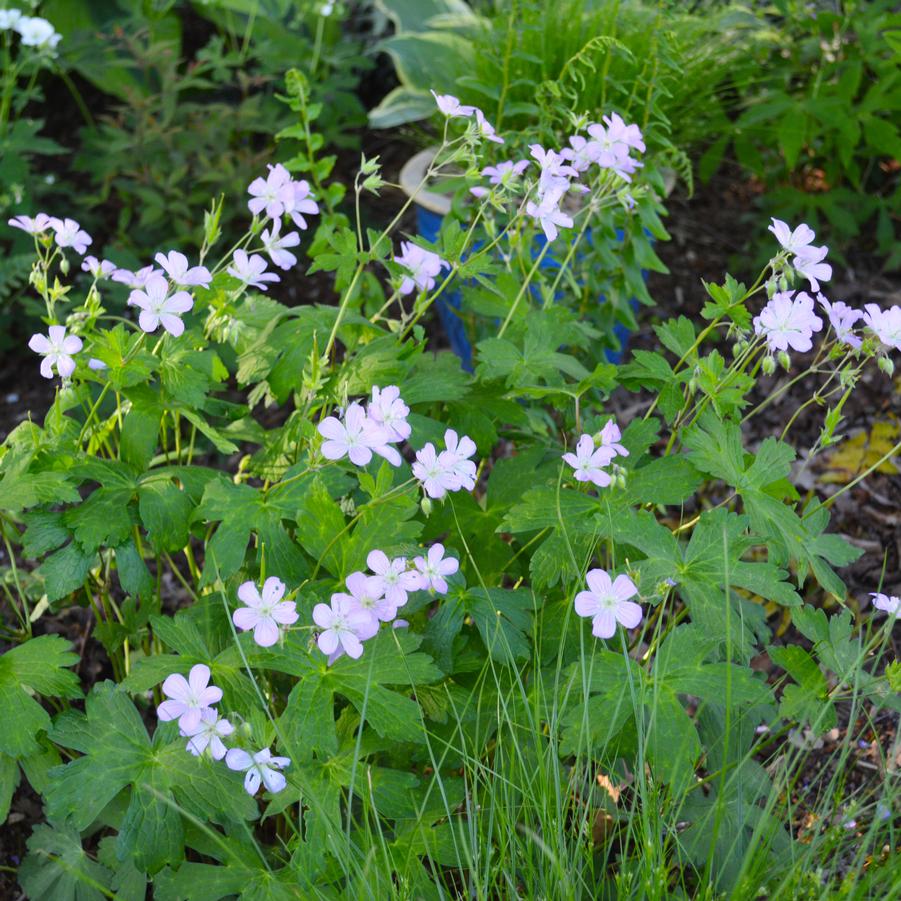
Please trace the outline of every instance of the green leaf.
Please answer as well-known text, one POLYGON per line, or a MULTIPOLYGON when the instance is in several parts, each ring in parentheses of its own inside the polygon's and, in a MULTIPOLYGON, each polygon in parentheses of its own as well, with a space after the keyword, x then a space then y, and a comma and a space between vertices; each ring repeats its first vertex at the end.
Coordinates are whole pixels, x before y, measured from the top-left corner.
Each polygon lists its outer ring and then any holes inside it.
POLYGON ((535 606, 531 591, 526 589, 513 590, 497 588, 475 588, 468 591, 465 597, 465 606, 473 620, 491 657, 499 662, 512 664, 516 660, 522 661, 528 658, 530 652, 531 612, 535 606))
POLYGON ((103 901, 107 896, 112 875, 106 868, 95 862, 84 851, 78 831, 70 828, 56 828, 41 824, 35 827, 28 841, 28 853, 18 872, 18 881, 30 898, 45 901, 103 901))
POLYGON ((0 752, 0 825, 6 822, 14 792, 18 785, 20 776, 18 764, 14 758, 0 752))
POLYGON ((45 559, 37 571, 44 581, 45 592, 50 602, 60 599, 81 588, 97 558, 96 553, 86 554, 75 540, 45 559))
POLYGON ((187 544, 189 533, 188 526, 194 507, 187 493, 179 488, 174 482, 167 479, 163 480, 144 481, 139 488, 139 511, 143 524, 154 547, 161 551, 178 551, 187 544))
POLYGON ((131 535, 132 521, 129 511, 129 506, 134 491, 129 487, 111 487, 101 486, 79 505, 66 511, 62 520, 74 533, 76 539, 86 553, 96 551, 101 545, 114 546, 121 544, 131 535))
POLYGON ((837 717, 833 704, 828 698, 829 688, 825 677, 807 651, 796 645, 790 646, 769 646, 768 653, 774 663, 787 671, 797 684, 785 686, 779 710, 780 716, 790 721, 800 721, 808 723, 819 732, 826 732, 836 724, 837 717))

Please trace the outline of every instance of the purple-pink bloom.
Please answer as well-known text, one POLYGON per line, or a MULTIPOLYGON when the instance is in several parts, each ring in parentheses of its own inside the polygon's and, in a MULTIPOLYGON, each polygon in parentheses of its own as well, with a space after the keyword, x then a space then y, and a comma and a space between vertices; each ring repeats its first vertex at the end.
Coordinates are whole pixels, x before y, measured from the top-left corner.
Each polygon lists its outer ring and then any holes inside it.
POLYGON ((205 266, 190 267, 186 255, 172 249, 166 256, 162 253, 157 253, 154 259, 167 274, 170 280, 178 287, 191 287, 200 286, 208 289, 213 277, 205 266))
POLYGON ((418 573, 407 568, 407 561, 405 557, 398 557, 391 560, 380 550, 372 550, 367 557, 367 565, 374 574, 371 578, 375 584, 376 590, 383 594, 386 602, 397 608, 406 604, 409 593, 420 589, 422 580, 418 573))
POLYGON ((52 221, 51 217, 44 213, 37 213, 34 218, 24 215, 17 216, 8 220, 8 225, 15 228, 20 229, 34 236, 44 234, 52 225, 52 221))
POLYGON ((340 649, 353 659, 358 659, 363 654, 363 645, 357 632, 369 630, 373 617, 369 612, 362 609, 352 598, 342 594, 333 594, 330 606, 323 603, 318 604, 313 608, 312 615, 314 622, 322 629, 316 641, 321 652, 330 656, 340 649))
POLYGON ((575 479, 580 482, 589 482, 601 488, 609 486, 612 482, 612 477, 604 468, 612 462, 616 454, 612 448, 604 447, 595 448, 592 436, 584 433, 577 442, 575 454, 569 452, 562 455, 563 460, 573 468, 575 479))
POLYGON ((628 148, 644 153, 646 149, 639 126, 635 124, 626 124, 622 117, 615 112, 603 117, 603 121, 607 127, 606 132, 606 137, 609 142, 621 144, 628 148))
POLYGON ((475 463, 470 459, 476 452, 477 448, 472 439, 465 435, 459 438, 456 432, 452 429, 446 429, 444 436, 446 450, 441 453, 439 458, 443 466, 454 475, 459 483, 458 488, 464 488, 469 491, 474 490, 477 471, 475 463))
POLYGON ((388 440, 394 442, 406 440, 410 436, 412 428, 408 422, 409 408, 400 396, 400 389, 396 386, 390 385, 383 388, 373 386, 370 400, 367 406, 367 417, 383 429, 389 436, 388 440))
POLYGON ((179 728, 189 735, 200 723, 203 711, 210 708, 222 699, 222 689, 208 684, 212 673, 206 664, 196 664, 191 669, 187 680, 182 674, 172 674, 162 683, 162 692, 169 700, 163 701, 157 709, 158 718, 162 721, 178 720, 179 728))
POLYGON ((291 181, 291 195, 290 202, 286 205, 286 209, 295 225, 305 231, 309 227, 304 215, 319 214, 319 207, 315 200, 307 180, 291 181))
POLYGON ((901 612, 901 597, 894 596, 890 596, 880 592, 872 592, 870 595, 876 608, 885 612, 892 616, 898 616, 901 612))
POLYGON ((819 280, 827 281, 831 279, 832 273, 832 268, 830 264, 822 262, 829 250, 826 246, 806 248, 803 253, 794 257, 792 261, 792 267, 801 275, 808 280, 811 290, 816 292, 820 290, 819 280))
POLYGON ((190 738, 185 749, 195 756, 201 756, 208 747, 213 759, 218 761, 225 757, 227 750, 222 739, 234 733, 234 727, 226 718, 220 718, 216 710, 212 708, 207 708, 201 711, 200 722, 191 728, 180 730, 182 736, 190 738))
POLYGON ((831 303, 821 294, 817 294, 817 300, 827 315, 829 322, 835 333, 838 341, 855 349, 861 347, 862 339, 855 335, 852 330, 854 326, 864 315, 863 311, 853 309, 842 301, 831 303))
POLYGON ((232 618, 236 627, 244 631, 253 630, 255 643, 262 647, 270 647, 278 641, 280 633, 280 626, 294 624, 298 618, 295 603, 291 601, 282 601, 287 586, 278 577, 270 577, 265 580, 261 592, 253 581, 246 581, 238 587, 237 596, 247 606, 236 609, 232 618))
POLYGON ((805 352, 812 348, 812 333, 821 331, 822 321, 814 312, 814 300, 804 292, 798 292, 793 298, 791 292, 777 292, 753 321, 755 333, 764 336, 771 352, 785 351, 790 347, 796 351, 805 352))
POLYGON ((895 305, 886 310, 882 310, 877 304, 866 304, 863 318, 864 322, 882 344, 888 347, 892 347, 897 350, 901 350, 901 306, 895 305))
POLYGON ((635 628, 641 622, 643 611, 639 604, 629 600, 638 593, 638 589, 627 575, 619 575, 613 581, 607 572, 601 569, 591 569, 585 577, 589 590, 580 592, 576 595, 574 604, 576 613, 580 616, 592 618, 592 634, 599 638, 610 639, 615 633, 617 621, 627 629, 635 628))
POLYGON ((416 453, 412 468, 413 475, 421 484, 427 496, 434 499, 440 499, 449 491, 457 491, 460 487, 459 480, 453 471, 453 460, 437 453, 433 444, 429 442, 416 453))
POLYGON ((243 287, 253 286, 263 291, 267 290, 266 282, 279 282, 280 278, 277 274, 268 272, 266 260, 260 255, 254 254, 250 256, 243 250, 238 249, 234 253, 232 265, 226 268, 227 273, 242 282, 243 287))
POLYGON ((629 456, 629 451, 620 443, 622 436, 620 429, 614 420, 609 420, 602 429, 600 435, 600 446, 603 448, 608 448, 614 452, 614 456, 629 456))
POLYGON ((318 430, 325 440, 322 445, 321 450, 324 457, 330 460, 337 460, 347 456, 356 466, 364 466, 370 462, 374 450, 383 449, 391 439, 387 431, 368 418, 363 407, 357 403, 351 403, 345 412, 343 422, 335 417, 328 417, 318 424, 318 430))
POLYGON ((438 254, 427 250, 411 242, 401 242, 401 255, 393 257, 395 262, 405 267, 408 271, 409 275, 404 276, 399 289, 400 293, 406 295, 412 293, 414 289, 429 291, 434 288, 438 276, 442 267, 448 267, 447 263, 440 258, 438 254))
POLYGON ((354 605, 360 610, 364 611, 370 619, 367 625, 358 624, 355 630, 358 637, 362 640, 367 640, 377 633, 380 622, 390 622, 396 615, 396 606, 385 598, 382 583, 377 577, 369 576, 362 572, 358 571, 348 575, 345 580, 347 593, 339 592, 333 594, 332 599, 338 598, 354 605))
POLYGON ((55 367, 60 377, 67 378, 72 375, 76 367, 72 355, 82 350, 82 340, 76 336, 66 334, 66 327, 59 325, 51 325, 48 329, 48 335, 34 334, 28 342, 28 347, 33 351, 40 354, 45 358, 41 361, 40 372, 43 377, 49 379, 53 379, 53 368, 55 367))
POLYGON ((116 264, 108 260, 99 260, 94 256, 86 256, 82 262, 81 269, 86 272, 90 273, 95 280, 105 279, 111 277, 117 270, 116 264))
POLYGON ((459 561, 454 558, 444 556, 445 549, 442 543, 435 543, 429 549, 425 557, 419 556, 415 557, 413 562, 421 578, 420 586, 421 590, 433 590, 440 594, 446 594, 448 590, 446 577, 455 574, 459 569, 459 561))
POLYGON ((139 323, 142 330, 148 333, 154 332, 161 324, 165 330, 174 337, 180 336, 184 331, 185 326, 180 316, 193 308, 193 298, 186 292, 180 291, 168 296, 169 284, 163 276, 159 275, 148 278, 145 290, 133 290, 128 299, 128 304, 140 308, 139 323))
POLYGON ((597 163, 602 148, 598 142, 588 140, 582 135, 573 135, 569 137, 570 147, 561 150, 561 156, 572 163, 572 168, 578 173, 587 171, 591 165, 597 163))
POLYGON ((530 145, 530 155, 539 163, 540 173, 538 188, 539 197, 542 198, 550 194, 560 197, 569 188, 569 179, 577 177, 578 173, 576 169, 566 163, 564 156, 551 149, 546 149, 537 143, 530 145))
POLYGON ((247 189, 252 198, 248 202, 248 206, 253 215, 258 215, 265 210, 267 216, 273 219, 280 217, 293 202, 294 192, 289 171, 282 164, 268 165, 269 172, 265 179, 261 177, 254 179, 247 189))
POLYGON ((225 758, 227 767, 234 771, 246 771, 244 783, 244 788, 250 796, 254 796, 262 783, 269 792, 278 793, 286 787, 286 777, 279 771, 290 765, 291 761, 288 757, 272 756, 268 748, 259 751, 252 755, 243 749, 233 748, 228 750, 225 758))
POLYGON ((108 364, 98 358, 90 357, 87 364, 89 369, 93 371, 102 371, 108 369, 108 364))
POLYGON ((284 270, 288 270, 297 264, 297 257, 286 248, 295 247, 300 244, 300 235, 296 232, 290 232, 280 236, 281 223, 279 219, 272 220, 271 229, 263 229, 261 236, 261 240, 266 251, 274 264, 284 270))
POLYGON ((86 252, 87 248, 92 242, 91 236, 81 228, 76 220, 69 218, 61 219, 54 217, 49 222, 55 233, 55 241, 60 248, 72 247, 76 252, 82 255, 86 252))
POLYGON ((483 168, 481 174, 489 178, 489 183, 495 185, 501 184, 507 186, 515 178, 519 178, 531 162, 527 160, 520 160, 516 162, 510 161, 504 161, 500 162, 495 166, 487 166, 483 168))
POLYGON ((122 268, 116 269, 112 274, 112 280, 124 284, 133 289, 142 289, 146 288, 148 281, 155 276, 162 276, 163 272, 150 264, 135 272, 122 268))
POLYGON ((431 91, 440 112, 449 118, 454 117, 470 117, 475 111, 475 107, 461 104, 458 98, 449 94, 444 95, 438 94, 433 90, 431 91))
POLYGON ((793 230, 788 224, 781 220, 772 217, 772 225, 768 226, 768 230, 772 232, 784 250, 791 254, 802 254, 811 249, 811 245, 815 237, 814 231, 803 222, 793 230))
POLYGON ((544 196, 538 205, 529 200, 526 206, 526 213, 538 222, 545 234, 548 241, 554 241, 558 234, 558 227, 573 228, 573 219, 563 212, 559 206, 561 195, 556 192, 551 192, 544 196))
MULTIPOLYGON (((630 161, 630 145, 626 139, 626 131, 618 126, 623 120, 614 113, 615 120, 604 116, 604 121, 607 125, 596 123, 588 126, 588 133, 598 147, 591 151, 596 154, 595 162, 602 168, 610 168, 616 171, 638 164, 630 161)), ((630 131, 629 135, 634 139, 634 135, 630 131)), ((640 142, 640 130, 638 133, 640 142)))
POLYGON ((475 108, 476 128, 478 134, 490 141, 501 144, 504 144, 504 139, 497 134, 494 128, 486 119, 481 109, 475 108))

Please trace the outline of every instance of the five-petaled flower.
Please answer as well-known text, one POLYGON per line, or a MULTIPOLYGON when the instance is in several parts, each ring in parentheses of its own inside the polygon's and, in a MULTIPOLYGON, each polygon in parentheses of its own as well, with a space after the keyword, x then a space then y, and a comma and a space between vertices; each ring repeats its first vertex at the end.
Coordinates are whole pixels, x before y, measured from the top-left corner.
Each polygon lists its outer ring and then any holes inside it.
POLYGON ((455 558, 444 556, 445 549, 442 543, 435 543, 429 549, 425 557, 419 556, 415 557, 413 562, 421 578, 421 590, 432 590, 440 594, 446 594, 448 590, 447 577, 457 572, 459 568, 459 561, 455 558))
POLYGON ((358 571, 349 574, 345 580, 348 593, 340 592, 333 594, 331 599, 333 603, 338 600, 364 612, 369 618, 367 623, 358 622, 354 630, 360 640, 368 640, 378 632, 380 622, 390 622, 396 615, 396 606, 386 600, 379 579, 358 571))
POLYGON ((575 611, 579 616, 592 618, 592 634, 597 637, 607 639, 614 636, 617 621, 627 629, 635 628, 640 622, 643 614, 640 605, 630 600, 639 590, 627 575, 619 575, 613 581, 607 572, 601 569, 591 569, 586 576, 588 590, 579 592, 575 598, 575 611))
POLYGON ((139 325, 144 332, 152 333, 162 324, 164 330, 174 337, 180 336, 184 331, 185 326, 180 316, 193 308, 193 299, 189 293, 180 291, 168 296, 169 284, 162 275, 153 275, 147 279, 145 288, 132 291, 128 299, 128 304, 140 308, 139 325))
POLYGON ((368 611, 362 609, 353 598, 338 593, 332 596, 330 606, 323 603, 315 605, 312 612, 313 621, 322 629, 316 641, 321 652, 330 656, 340 649, 350 657, 356 660, 363 654, 363 646, 358 633, 362 631, 364 635, 371 628, 372 616, 368 611))
POLYGON ((13 26, 20 35, 22 44, 40 49, 54 50, 63 36, 56 32, 53 26, 48 20, 38 17, 29 17, 21 16, 14 22, 13 26))
POLYGON ((420 589, 422 582, 420 575, 416 572, 408 569, 406 557, 397 557, 392 560, 382 551, 377 549, 370 552, 367 557, 367 565, 374 574, 371 578, 376 591, 384 596, 386 602, 396 608, 403 606, 407 603, 409 593, 420 589))
POLYGON ((764 336, 771 352, 786 351, 789 347, 800 352, 810 351, 812 345, 812 334, 821 330, 823 322, 814 312, 814 300, 804 292, 798 292, 793 298, 791 292, 779 292, 774 295, 761 312, 753 321, 755 333, 764 336))
POLYGON ((573 219, 560 208, 562 194, 557 190, 552 190, 543 196, 538 204, 528 200, 525 212, 539 223, 548 241, 554 241, 558 234, 558 227, 573 228, 573 219))
POLYGON ((434 287, 438 276, 442 267, 449 265, 436 254, 410 242, 401 242, 401 254, 394 257, 394 261, 408 270, 409 274, 404 276, 399 289, 400 293, 406 295, 412 293, 414 289, 431 291, 434 287))
POLYGON ((828 281, 832 276, 832 268, 830 264, 823 262, 828 250, 827 246, 816 248, 810 248, 802 255, 795 256, 792 260, 792 266, 798 273, 808 280, 811 290, 817 292, 820 288, 819 280, 828 281))
POLYGON ((172 249, 166 256, 162 253, 157 253, 154 258, 166 273, 173 284, 179 287, 193 287, 200 286, 208 289, 213 276, 205 266, 190 267, 186 255, 172 249))
POLYGON ((227 273, 242 282, 243 287, 253 286, 263 291, 267 290, 267 282, 279 282, 280 278, 277 274, 268 272, 266 260, 261 255, 255 254, 249 256, 245 251, 239 249, 234 252, 232 264, 226 268, 227 273))
POLYGON ((202 713, 220 701, 222 697, 222 689, 208 684, 212 673, 206 664, 196 664, 191 668, 187 680, 182 674, 170 674, 162 684, 162 692, 169 699, 162 702, 157 709, 158 718, 162 721, 178 720, 179 728, 186 734, 192 734, 202 721, 202 713))
POLYGON ((26 215, 20 215, 8 220, 8 224, 12 227, 22 230, 32 235, 40 235, 44 233, 52 227, 52 218, 44 213, 38 213, 33 218, 26 215))
POLYGON ((291 601, 282 601, 287 586, 277 577, 271 576, 265 580, 261 592, 253 581, 248 581, 241 584, 237 591, 238 597, 246 606, 237 609, 233 614, 233 621, 236 627, 245 631, 253 629, 255 643, 262 647, 270 647, 278 641, 281 625, 292 625, 298 618, 295 603, 291 601))
POLYGON ((863 321, 881 343, 887 347, 892 347, 897 350, 901 351, 901 306, 895 305, 883 311, 877 304, 866 304, 864 310, 863 321))
POLYGON ((870 595, 873 599, 873 603, 876 608, 887 613, 891 616, 897 616, 901 615, 901 597, 887 595, 880 592, 871 592, 870 595))
POLYGON ((258 751, 252 755, 243 749, 237 748, 228 749, 225 759, 227 766, 234 771, 246 771, 244 782, 244 787, 249 795, 254 796, 262 783, 269 792, 276 793, 282 791, 286 785, 286 778, 280 771, 290 765, 291 761, 288 757, 273 756, 268 748, 258 751))
POLYGON ((271 225, 271 229, 263 229, 261 236, 261 240, 267 253, 274 264, 284 270, 288 270, 297 264, 297 257, 287 249, 300 245, 300 235, 296 232, 289 232, 284 235, 280 235, 281 223, 280 219, 274 219, 271 225))
POLYGON ((370 462, 374 450, 383 449, 391 439, 386 431, 370 419, 361 405, 353 402, 346 409, 343 421, 331 416, 323 420, 318 426, 319 433, 326 439, 321 446, 321 452, 326 459, 337 460, 347 456, 354 465, 363 466, 370 462))
POLYGON ((594 441, 591 435, 583 434, 577 443, 575 453, 568 452, 562 455, 563 460, 575 469, 574 476, 578 482, 590 482, 598 487, 608 487, 613 481, 611 474, 606 471, 604 467, 608 466, 616 456, 616 452, 610 447, 603 446, 595 448, 594 441))
POLYGON ((802 255, 812 249, 811 246, 816 234, 807 224, 802 223, 793 230, 788 224, 781 220, 772 217, 772 225, 768 226, 768 230, 772 232, 784 250, 793 255, 802 255))
POLYGON ((76 336, 66 334, 66 327, 59 325, 53 325, 48 328, 48 335, 34 334, 27 344, 31 350, 44 356, 40 368, 40 372, 43 377, 49 379, 53 378, 53 368, 55 367, 60 377, 67 378, 75 371, 76 365, 72 355, 82 350, 82 340, 76 336))
POLYGON ((253 215, 258 215, 265 210, 267 216, 274 219, 283 215, 287 208, 293 201, 294 193, 290 173, 281 163, 268 166, 269 170, 267 178, 258 177, 251 182, 247 190, 252 199, 248 201, 248 206, 253 215))
POLYGON ((408 422, 409 408, 404 402, 400 395, 398 386, 390 385, 383 388, 373 385, 371 397, 366 410, 368 418, 383 429, 389 436, 389 441, 396 442, 406 440, 410 436, 412 428, 408 422))
POLYGON ((190 738, 185 749, 195 756, 201 756, 208 747, 213 760, 221 760, 226 754, 226 748, 222 740, 234 732, 234 727, 226 718, 220 718, 217 712, 214 708, 209 707, 201 711, 200 721, 189 728, 180 728, 181 736, 190 738))
POLYGON ((117 270, 116 264, 108 260, 99 260, 94 256, 86 256, 82 262, 81 269, 86 272, 90 273, 95 280, 101 280, 111 277, 117 270))
POLYGON ((458 98, 449 94, 444 95, 438 94, 433 90, 431 91, 440 112, 449 118, 454 117, 470 117, 475 111, 475 107, 461 104, 458 98))
POLYGON ((61 219, 54 217, 50 219, 50 225, 53 230, 56 243, 60 248, 72 247, 78 254, 83 255, 92 241, 91 236, 83 230, 76 220, 69 218, 61 219))
POLYGON ((852 330, 854 326, 864 315, 863 311, 853 309, 842 301, 830 302, 821 294, 817 294, 817 301, 825 312, 839 342, 855 349, 861 347, 862 339, 855 335, 852 330))

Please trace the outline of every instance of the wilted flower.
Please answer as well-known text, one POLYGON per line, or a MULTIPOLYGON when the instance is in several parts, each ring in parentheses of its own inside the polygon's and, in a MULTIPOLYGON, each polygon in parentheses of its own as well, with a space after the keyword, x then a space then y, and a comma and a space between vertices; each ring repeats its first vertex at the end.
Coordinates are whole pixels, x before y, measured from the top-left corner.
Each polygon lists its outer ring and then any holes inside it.
POLYGON ((901 597, 887 595, 883 593, 873 592, 869 594, 873 599, 873 603, 876 608, 885 612, 892 616, 896 616, 901 614, 901 597))
POLYGON ((835 333, 838 341, 855 349, 861 346, 862 340, 854 334, 852 330, 856 322, 860 320, 864 315, 862 311, 853 309, 842 301, 831 303, 821 294, 817 294, 817 300, 827 315, 829 322, 835 333))
POLYGON ((388 441, 402 441, 410 437, 412 429, 406 418, 409 414, 409 408, 400 396, 400 389, 396 386, 390 385, 383 388, 373 385, 371 398, 366 409, 368 418, 385 430, 389 436, 388 441))
POLYGON ((45 19, 38 17, 28 17, 20 16, 13 23, 13 27, 20 34, 22 45, 40 48, 55 49, 61 39, 61 35, 56 32, 52 24, 45 19))
POLYGON ((209 709, 222 699, 222 689, 209 685, 211 673, 210 668, 204 664, 196 664, 191 669, 187 680, 182 674, 172 674, 162 683, 162 692, 169 700, 163 701, 157 709, 158 718, 162 721, 178 720, 179 727, 185 734, 192 734, 201 722, 203 711, 209 709))
POLYGON ((901 351, 901 306, 895 305, 885 311, 875 304, 866 304, 864 310, 863 321, 883 345, 901 351))
POLYGON ((335 417, 328 417, 318 424, 318 432, 326 439, 323 443, 321 449, 323 456, 330 460, 337 460, 347 456, 357 467, 370 463, 373 451, 386 445, 391 439, 387 431, 368 418, 362 406, 357 403, 351 403, 345 412, 343 422, 335 417))
POLYGON ((78 254, 84 254, 92 242, 92 238, 86 231, 82 230, 78 222, 72 218, 60 219, 53 216, 50 220, 50 226, 54 231, 56 244, 61 248, 72 247, 78 254))
POLYGON ((254 796, 262 783, 269 792, 276 793, 284 789, 286 785, 286 777, 279 771, 290 765, 290 758, 278 756, 273 757, 269 749, 264 749, 252 755, 243 749, 233 748, 227 751, 225 759, 227 766, 234 771, 247 771, 244 782, 244 787, 249 795, 254 796))
POLYGON ((220 760, 225 756, 227 750, 222 739, 234 733, 234 727, 226 718, 220 718, 215 709, 207 708, 201 711, 200 722, 190 729, 180 729, 182 736, 190 738, 185 748, 193 755, 200 756, 208 747, 213 760, 220 760))
POLYGON ((434 97, 439 110, 443 114, 448 117, 470 117, 475 111, 475 107, 461 104, 458 98, 449 94, 441 95, 432 90, 431 92, 434 97))
POLYGON ((254 215, 258 215, 265 210, 267 216, 273 219, 280 217, 293 202, 294 193, 290 173, 282 164, 268 165, 269 172, 266 178, 259 177, 253 180, 247 189, 252 198, 248 203, 248 207, 254 215))
POLYGON ((421 588, 421 578, 417 572, 408 570, 406 557, 398 557, 390 560, 385 553, 380 550, 372 550, 367 557, 367 566, 375 575, 371 577, 377 591, 384 595, 385 601, 397 608, 406 604, 409 592, 413 592, 421 588))
POLYGON ((254 254, 250 256, 244 251, 239 249, 234 252, 233 263, 226 269, 227 273, 242 282, 243 287, 251 286, 263 291, 267 290, 266 282, 279 282, 280 278, 277 274, 268 272, 266 260, 260 255, 254 254))
POLYGON ((406 295, 412 293, 414 289, 429 291, 434 288, 436 276, 438 276, 442 267, 449 265, 440 258, 438 254, 429 251, 411 242, 401 242, 401 256, 394 256, 394 261, 407 269, 410 274, 404 277, 399 288, 401 294, 406 295))
POLYGON ((755 333, 764 336, 771 352, 786 351, 789 347, 800 352, 810 351, 812 345, 812 334, 821 330, 823 321, 814 314, 814 300, 804 292, 799 292, 792 298, 792 292, 777 292, 753 321, 755 333))
POLYGON ((194 301, 188 292, 180 291, 168 296, 169 284, 161 274, 148 278, 145 290, 133 290, 129 296, 128 304, 140 308, 139 323, 142 330, 149 333, 154 332, 161 324, 165 330, 174 337, 181 336, 185 327, 180 315, 192 309, 194 301))
POLYGON ((22 230, 32 235, 40 235, 47 231, 52 225, 52 218, 44 213, 37 213, 34 218, 24 215, 17 216, 8 220, 8 224, 12 227, 22 230))
POLYGON ((578 615, 592 618, 592 634, 597 637, 607 639, 614 636, 617 621, 627 629, 635 628, 640 622, 643 614, 640 605, 628 599, 638 594, 638 589, 627 575, 619 575, 613 581, 607 572, 601 569, 594 569, 587 572, 586 579, 589 590, 580 592, 575 596, 575 610, 578 615))
POLYGON ((604 469, 613 459, 616 455, 612 448, 604 447, 595 448, 591 435, 583 434, 577 443, 575 454, 569 452, 562 455, 563 460, 574 468, 574 478, 580 482, 590 482, 599 487, 608 487, 612 482, 612 476, 604 469))
POLYGON ((202 266, 190 267, 186 255, 172 249, 166 256, 162 253, 157 253, 154 259, 167 274, 169 278, 177 287, 189 287, 200 286, 208 289, 212 280, 212 275, 206 267, 202 266))
POLYGON ((271 229, 264 229, 261 235, 261 239, 265 249, 273 263, 285 271, 297 264, 297 257, 286 248, 295 247, 300 244, 300 235, 296 232, 290 232, 280 236, 281 221, 276 219, 272 221, 271 229))
POLYGON ((93 256, 86 256, 82 262, 81 269, 86 272, 90 273, 95 280, 101 280, 112 276, 117 270, 116 264, 108 260, 99 260, 93 256))
POLYGON ((28 345, 31 350, 44 356, 40 368, 40 372, 43 377, 49 379, 53 378, 53 368, 55 367, 60 377, 67 378, 75 371, 76 365, 72 355, 82 350, 82 340, 76 336, 66 334, 66 327, 59 325, 53 325, 48 327, 48 335, 35 334, 30 338, 28 345))
POLYGON ((792 260, 792 267, 807 280, 812 291, 820 291, 819 280, 828 281, 832 275, 832 268, 830 264, 823 262, 829 248, 824 246, 817 248, 809 248, 801 255, 795 256, 792 260))
POLYGON ((446 594, 449 588, 445 578, 459 571, 459 561, 454 558, 444 556, 445 549, 442 543, 435 543, 429 549, 425 557, 419 556, 415 557, 413 562, 421 578, 421 590, 433 590, 440 594, 446 594))
POLYGON ((236 627, 245 631, 253 629, 255 643, 262 647, 270 647, 278 641, 281 625, 290 625, 297 621, 298 615, 294 601, 282 601, 287 586, 278 577, 270 577, 265 580, 261 592, 252 580, 242 583, 237 590, 237 596, 247 606, 236 609, 232 618, 236 627))
POLYGON ((363 647, 358 632, 368 630, 371 625, 372 617, 370 613, 360 608, 354 600, 346 595, 336 594, 331 596, 331 606, 321 603, 314 606, 312 613, 313 620, 322 630, 316 640, 321 652, 330 656, 340 649, 353 659, 358 659, 363 654, 363 647))
POLYGON ((807 225, 802 223, 793 230, 788 224, 781 220, 772 217, 772 225, 768 226, 768 230, 772 232, 784 250, 791 254, 801 255, 814 248, 810 247, 815 237, 814 231, 807 225))

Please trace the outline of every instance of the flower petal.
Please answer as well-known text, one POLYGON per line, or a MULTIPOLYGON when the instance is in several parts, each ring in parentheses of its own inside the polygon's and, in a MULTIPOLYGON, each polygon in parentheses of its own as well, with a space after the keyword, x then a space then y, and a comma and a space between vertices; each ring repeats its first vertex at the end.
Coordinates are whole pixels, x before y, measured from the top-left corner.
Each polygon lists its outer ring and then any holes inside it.
POLYGON ((253 761, 250 754, 245 750, 237 748, 232 748, 227 752, 225 762, 229 769, 236 771, 242 771, 247 769, 252 765, 253 761))
POLYGON ((261 592, 262 598, 266 606, 272 606, 280 602, 286 591, 286 584, 276 577, 272 576, 266 579, 261 592))
POLYGON ((167 677, 162 684, 162 693, 168 697, 178 701, 186 702, 190 699, 191 693, 190 687, 188 682, 183 675, 176 673, 167 677))
POLYGON ((270 617, 264 617, 259 620, 254 630, 254 640, 260 647, 270 647, 277 643, 279 636, 279 628, 275 621, 270 617))
POLYGON ((593 618, 592 633, 597 637, 607 639, 614 635, 616 626, 616 621, 612 611, 606 609, 597 613, 593 618))
POLYGON ((640 605, 631 601, 623 601, 617 605, 615 612, 615 618, 627 629, 633 629, 639 625, 643 616, 643 612, 640 605))
POLYGON ((233 621, 235 626, 240 629, 246 631, 255 628, 260 620, 260 615, 257 610, 247 607, 243 607, 236 610, 233 614, 233 621))
POLYGON ((210 668, 204 664, 196 664, 191 669, 189 674, 188 681, 191 691, 195 696, 199 696, 208 686, 211 676, 210 668))

